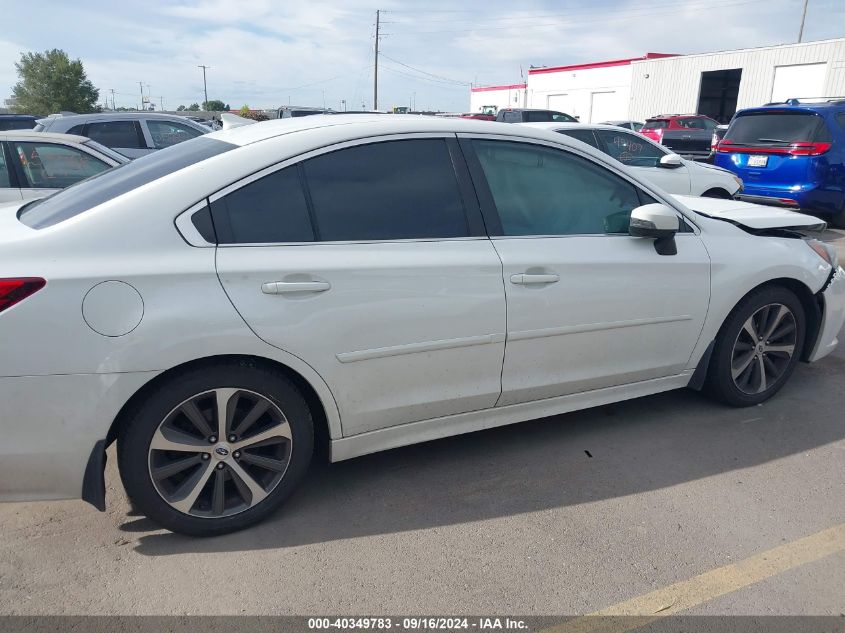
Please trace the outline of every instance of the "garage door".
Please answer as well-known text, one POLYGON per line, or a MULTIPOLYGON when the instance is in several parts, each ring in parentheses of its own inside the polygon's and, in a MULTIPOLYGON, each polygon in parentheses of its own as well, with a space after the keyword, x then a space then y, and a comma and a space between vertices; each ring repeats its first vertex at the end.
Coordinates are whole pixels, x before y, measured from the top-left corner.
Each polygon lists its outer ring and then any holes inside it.
POLYGON ((593 92, 591 95, 591 107, 589 123, 600 123, 605 121, 623 118, 618 111, 615 92, 593 92))
POLYGON ((549 95, 547 98, 547 108, 553 110, 566 113, 575 117, 580 117, 580 113, 577 110, 572 95, 566 94, 560 94, 556 95, 549 95))
POLYGON ((824 96, 824 84, 827 67, 827 63, 810 64, 783 66, 776 67, 771 100, 775 102, 781 102, 791 98, 799 98, 820 97, 824 96))

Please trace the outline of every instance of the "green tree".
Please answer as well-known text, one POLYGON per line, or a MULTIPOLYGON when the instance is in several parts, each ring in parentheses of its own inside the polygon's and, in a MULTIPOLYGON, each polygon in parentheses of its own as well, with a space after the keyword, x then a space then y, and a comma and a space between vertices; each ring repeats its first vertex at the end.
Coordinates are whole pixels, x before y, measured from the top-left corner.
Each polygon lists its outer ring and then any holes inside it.
POLYGON ((225 109, 225 105, 223 101, 219 100, 211 100, 204 103, 203 106, 203 110, 208 111, 221 111, 225 109))
POLYGON ((224 110, 227 111, 231 110, 231 106, 227 103, 224 107, 224 110))
POLYGON ((192 103, 187 109, 187 111, 190 111, 195 112, 200 110, 200 107, 198 103, 192 103))
POLYGON ((181 112, 186 110, 186 108, 184 105, 180 105, 177 107, 177 111, 181 112))
POLYGON ((42 53, 22 53, 20 61, 15 64, 19 79, 13 89, 13 97, 17 100, 16 111, 44 114, 45 115, 62 111, 85 113, 96 111, 99 92, 87 77, 80 59, 71 60, 63 50, 53 49, 42 53))

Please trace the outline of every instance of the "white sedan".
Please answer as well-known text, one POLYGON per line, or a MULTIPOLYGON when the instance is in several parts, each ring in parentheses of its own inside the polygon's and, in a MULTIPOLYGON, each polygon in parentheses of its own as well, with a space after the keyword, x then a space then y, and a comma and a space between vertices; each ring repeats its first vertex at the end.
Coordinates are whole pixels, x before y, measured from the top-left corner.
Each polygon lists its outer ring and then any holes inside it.
POLYGON ((700 196, 728 199, 741 192, 743 184, 742 180, 730 171, 708 164, 685 159, 669 151, 663 146, 638 133, 620 128, 614 125, 595 124, 530 123, 525 125, 557 132, 579 140, 618 160, 636 174, 648 179, 666 191, 673 194, 700 196))
POLYGON ((0 202, 18 201, 44 197, 66 187, 128 161, 125 157, 87 138, 78 135, 35 132, 28 130, 0 132, 0 202))
POLYGON ((209 134, 136 160, 42 200, 0 208, 0 430, 0 499, 9 500, 81 497, 103 510, 105 446, 116 440, 119 469, 126 491, 139 510, 170 530, 201 536, 244 528, 274 512, 302 481, 318 438, 325 438, 333 461, 404 445, 686 387, 703 388, 726 403, 744 407, 765 401, 783 387, 799 360, 814 362, 834 350, 845 315, 845 277, 832 248, 797 232, 820 223, 810 216, 733 201, 674 197, 600 152, 557 133, 520 126, 434 117, 336 115, 272 121, 209 134))

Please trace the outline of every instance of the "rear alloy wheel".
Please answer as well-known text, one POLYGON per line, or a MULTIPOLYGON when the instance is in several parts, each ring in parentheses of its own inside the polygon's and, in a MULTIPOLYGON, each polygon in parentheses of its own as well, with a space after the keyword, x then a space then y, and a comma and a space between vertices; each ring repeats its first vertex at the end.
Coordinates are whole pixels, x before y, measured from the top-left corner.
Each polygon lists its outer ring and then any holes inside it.
POLYGON ((307 404, 285 376, 264 368, 239 364, 229 367, 208 369, 180 376, 151 396, 121 433, 118 442, 118 453, 121 476, 128 494, 143 513, 170 530, 195 535, 219 534, 240 529, 260 520, 279 506, 303 477, 313 450, 313 430, 307 404))
POLYGON ((801 303, 790 290, 779 287, 762 288, 749 295, 734 309, 718 334, 708 373, 708 385, 711 392, 724 402, 737 406, 747 406, 760 403, 774 395, 788 379, 798 361, 804 340, 805 317, 801 303))

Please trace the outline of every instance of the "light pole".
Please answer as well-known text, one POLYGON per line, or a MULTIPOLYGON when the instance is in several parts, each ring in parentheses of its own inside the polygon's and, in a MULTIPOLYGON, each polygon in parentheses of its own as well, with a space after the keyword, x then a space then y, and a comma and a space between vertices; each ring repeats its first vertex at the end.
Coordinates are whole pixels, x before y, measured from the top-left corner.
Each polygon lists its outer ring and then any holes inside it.
POLYGON ((206 70, 211 68, 205 65, 199 65, 197 66, 203 69, 204 94, 205 100, 203 104, 203 111, 207 106, 208 100, 207 89, 206 74, 206 70))
POLYGON ((809 0, 804 0, 803 10, 801 20, 799 31, 798 39, 798 43, 802 42, 805 23, 808 5, 809 0))

